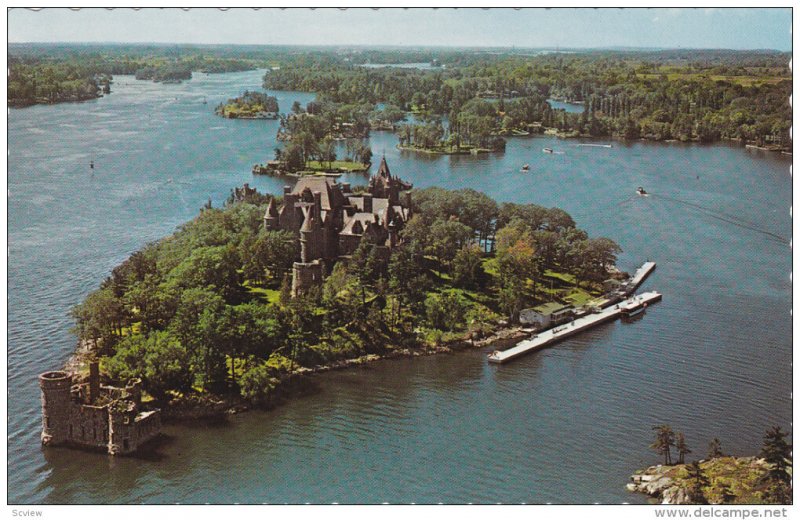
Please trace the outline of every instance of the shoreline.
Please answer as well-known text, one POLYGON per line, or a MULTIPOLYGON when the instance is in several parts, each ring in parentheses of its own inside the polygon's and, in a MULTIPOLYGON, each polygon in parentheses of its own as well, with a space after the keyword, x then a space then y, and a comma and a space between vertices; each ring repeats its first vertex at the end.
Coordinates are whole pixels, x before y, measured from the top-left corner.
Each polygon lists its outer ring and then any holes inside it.
MULTIPOLYGON (((502 327, 483 338, 477 339, 466 336, 438 345, 392 350, 382 354, 367 354, 354 358, 349 358, 313 367, 300 367, 290 372, 281 374, 278 385, 272 389, 266 402, 252 402, 234 394, 194 394, 165 403, 153 401, 162 411, 162 417, 165 422, 177 423, 216 418, 238 414, 255 408, 269 410, 286 403, 291 399, 305 392, 314 376, 332 371, 364 367, 376 361, 396 359, 402 359, 458 352, 469 349, 478 349, 501 343, 516 341, 530 335, 519 325, 502 327)), ((73 375, 76 380, 81 378, 91 356, 91 349, 88 343, 79 341, 77 347, 64 364, 63 370, 73 375)))

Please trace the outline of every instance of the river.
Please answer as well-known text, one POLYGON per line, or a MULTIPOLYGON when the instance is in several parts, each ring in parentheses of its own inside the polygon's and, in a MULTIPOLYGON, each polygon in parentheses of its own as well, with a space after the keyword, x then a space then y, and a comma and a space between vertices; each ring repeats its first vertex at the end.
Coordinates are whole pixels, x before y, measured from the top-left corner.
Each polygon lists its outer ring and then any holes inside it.
MULTIPOLYGON (((12 109, 9 116, 8 227, 8 501, 12 503, 292 503, 643 502, 644 498, 624 491, 630 473, 659 459, 649 448, 653 425, 665 423, 684 433, 694 456, 702 457, 711 438, 719 437, 726 453, 753 454, 770 425, 791 426, 791 249, 775 236, 790 238, 792 185, 787 158, 732 146, 633 142, 606 148, 577 146, 582 142, 545 137, 509 139, 506 153, 477 156, 429 156, 397 151, 393 134, 374 131, 370 141, 377 159, 384 153, 392 172, 419 186, 472 187, 500 200, 564 207, 591 236, 610 236, 623 247, 619 267, 631 271, 647 258, 659 264, 644 288, 662 291, 665 298, 634 323, 611 323, 505 366, 488 366, 484 350, 376 363, 366 368, 327 374, 317 379, 319 390, 270 412, 251 412, 232 417, 224 424, 169 425, 155 456, 129 459, 40 446, 39 373, 62 366, 76 345, 68 310, 101 282, 128 255, 193 217, 208 199, 220 206, 233 187, 248 182, 263 191, 280 192, 283 180, 250 175, 252 165, 273 157, 277 120, 225 120, 212 114, 215 104, 260 85, 260 70, 220 75, 199 74, 181 85, 161 85, 117 76, 111 95, 90 102, 12 109), (636 186, 644 186, 653 196, 634 196, 636 186), (542 154, 543 146, 564 154, 542 154)), ((306 93, 276 92, 282 111, 314 97, 306 93)), ((367 176, 347 175, 341 180, 365 184, 367 176)))

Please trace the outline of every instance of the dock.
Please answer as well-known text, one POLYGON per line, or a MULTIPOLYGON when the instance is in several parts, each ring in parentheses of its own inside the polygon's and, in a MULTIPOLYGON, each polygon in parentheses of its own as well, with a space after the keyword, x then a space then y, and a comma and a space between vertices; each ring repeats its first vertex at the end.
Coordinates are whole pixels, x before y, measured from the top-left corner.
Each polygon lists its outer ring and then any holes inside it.
MULTIPOLYGON (((522 341, 512 348, 502 351, 494 351, 488 357, 488 362, 500 364, 510 361, 525 354, 537 351, 566 338, 608 321, 618 318, 622 312, 623 308, 630 309, 659 301, 663 298, 661 293, 651 291, 629 298, 598 312, 586 315, 566 324, 547 330, 522 341)), ((640 276, 639 283, 644 279, 655 266, 654 262, 648 270, 644 270, 647 264, 637 271, 637 275, 641 272, 645 273, 640 276)))
POLYGON ((656 262, 648 261, 636 270, 634 274, 625 286, 625 292, 629 295, 633 293, 653 271, 656 266, 656 262))

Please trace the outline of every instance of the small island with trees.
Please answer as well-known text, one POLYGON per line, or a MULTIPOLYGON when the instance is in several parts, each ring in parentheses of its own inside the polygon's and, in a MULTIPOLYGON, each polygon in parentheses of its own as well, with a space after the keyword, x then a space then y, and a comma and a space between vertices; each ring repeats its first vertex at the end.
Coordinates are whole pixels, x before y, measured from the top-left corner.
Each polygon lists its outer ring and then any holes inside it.
POLYGON ((762 448, 758 456, 736 457, 723 454, 721 441, 716 437, 709 442, 707 454, 704 459, 686 463, 686 456, 693 452, 688 447, 683 433, 674 431, 669 425, 657 425, 652 428, 655 432, 655 440, 650 447, 663 457, 663 464, 652 466, 631 476, 632 482, 627 485, 629 491, 644 493, 665 504, 792 504, 792 447, 786 441, 787 434, 776 426, 769 429, 765 434, 762 448), (673 461, 672 452, 674 447, 678 459, 673 461))
POLYGON ((215 110, 216 114, 226 118, 235 119, 278 119, 279 113, 279 105, 276 97, 261 92, 249 91, 245 91, 241 96, 231 99, 217 106, 215 110))

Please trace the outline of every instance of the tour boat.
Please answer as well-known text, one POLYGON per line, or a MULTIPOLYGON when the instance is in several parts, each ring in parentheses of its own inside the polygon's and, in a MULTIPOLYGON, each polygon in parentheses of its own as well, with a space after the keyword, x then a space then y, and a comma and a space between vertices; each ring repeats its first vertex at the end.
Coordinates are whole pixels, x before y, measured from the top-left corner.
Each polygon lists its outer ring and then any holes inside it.
POLYGON ((636 189, 636 193, 639 195, 644 196, 648 195, 648 194, 644 188, 640 186, 636 189))
POLYGON ((647 307, 647 303, 642 303, 636 300, 635 300, 621 307, 620 314, 624 317, 630 318, 638 315, 644 312, 647 307))

